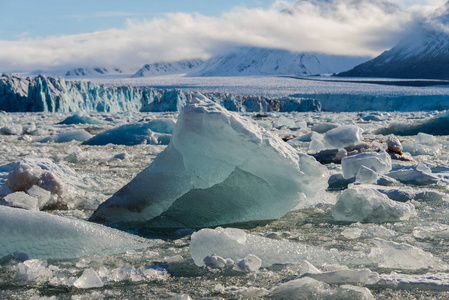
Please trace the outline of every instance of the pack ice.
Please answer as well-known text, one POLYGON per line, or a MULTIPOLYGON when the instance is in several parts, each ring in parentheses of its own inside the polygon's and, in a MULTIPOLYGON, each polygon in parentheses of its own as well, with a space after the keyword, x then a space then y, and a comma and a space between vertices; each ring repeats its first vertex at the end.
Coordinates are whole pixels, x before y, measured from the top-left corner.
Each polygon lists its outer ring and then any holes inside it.
POLYGON ((178 119, 171 141, 165 150, 156 157, 152 164, 100 206, 92 216, 90 220, 102 222, 122 222, 143 223, 150 227, 166 228, 203 227, 240 222, 277 219, 281 217, 299 204, 304 197, 310 197, 327 187, 328 174, 326 169, 309 156, 299 153, 278 137, 258 127, 256 123, 244 119, 209 100, 201 94, 197 94, 190 104, 184 108, 178 119))
POLYGON ((42 212, 33 212, 22 209, 0 206, 0 257, 16 253, 24 253, 30 258, 41 258, 66 259, 101 253, 102 254, 108 254, 124 252, 129 249, 134 249, 145 248, 154 245, 157 241, 148 240, 114 229, 97 224, 90 223, 85 221, 62 217, 42 212))

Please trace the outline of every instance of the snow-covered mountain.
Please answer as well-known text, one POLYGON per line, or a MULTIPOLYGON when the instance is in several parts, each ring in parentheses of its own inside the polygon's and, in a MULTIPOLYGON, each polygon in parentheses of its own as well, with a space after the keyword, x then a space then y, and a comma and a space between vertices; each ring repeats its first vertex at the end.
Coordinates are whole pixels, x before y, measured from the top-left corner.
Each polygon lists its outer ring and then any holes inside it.
POLYGON ((78 77, 91 76, 112 75, 120 75, 124 73, 123 69, 117 68, 93 67, 95 68, 77 68, 70 70, 66 71, 64 75, 66 77, 78 77))
POLYGON ((331 74, 347 70, 369 59, 365 57, 343 56, 321 54, 292 52, 285 50, 263 48, 251 47, 244 47, 224 55, 213 57, 204 63, 201 68, 188 74, 188 76, 253 76, 276 75, 304 75, 331 74))
POLYGON ((421 23, 418 27, 412 34, 401 41, 394 47, 390 50, 384 52, 379 56, 348 71, 338 74, 339 76, 356 77, 374 77, 407 78, 442 79, 449 79, 449 2, 440 9, 429 19, 421 23))
POLYGON ((37 76, 41 74, 47 76, 57 76, 69 78, 79 78, 86 77, 84 78, 109 77, 129 77, 136 72, 137 68, 132 68, 124 67, 126 68, 112 67, 78 67, 73 69, 63 68, 43 70, 35 70, 29 73, 25 73, 21 75, 28 76, 37 76))
POLYGON ((159 76, 163 75, 186 74, 192 72, 199 68, 203 65, 204 61, 200 59, 193 59, 189 60, 184 60, 173 62, 162 62, 150 64, 146 64, 133 75, 131 76, 134 78, 140 77, 159 76))

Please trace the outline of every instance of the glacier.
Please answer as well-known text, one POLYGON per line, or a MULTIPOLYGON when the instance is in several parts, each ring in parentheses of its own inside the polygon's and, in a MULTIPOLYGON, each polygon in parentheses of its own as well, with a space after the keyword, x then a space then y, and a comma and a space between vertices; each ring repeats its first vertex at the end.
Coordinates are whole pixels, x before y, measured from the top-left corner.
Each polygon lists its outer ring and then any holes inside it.
POLYGON ((194 91, 199 91, 228 110, 240 112, 297 112, 320 111, 347 112, 376 111, 440 111, 449 109, 449 100, 447 89, 442 87, 431 87, 421 88, 409 86, 387 86, 352 82, 336 84, 324 78, 317 80, 303 80, 281 77, 239 77, 239 81, 231 77, 167 77, 119 79, 106 79, 90 78, 91 81, 79 81, 69 80, 59 77, 48 77, 41 75, 34 77, 23 77, 18 75, 2 74, 0 78, 0 109, 10 112, 61 112, 76 113, 105 112, 112 113, 125 111, 136 112, 162 112, 166 111, 179 112, 194 96, 194 91))
MULTIPOLYGON (((136 112, 163 112, 167 111, 178 112, 194 97, 194 92, 177 89, 158 89, 141 87, 125 86, 112 87, 87 81, 72 81, 59 77, 47 77, 43 75, 25 78, 18 75, 3 74, 0 78, 0 106, 2 110, 10 112, 105 112, 113 113, 125 111, 136 112)), ((272 98, 257 96, 249 96, 231 95, 227 93, 210 93, 209 97, 230 111, 251 112, 281 111, 317 111, 321 109, 319 102, 314 99, 306 98, 302 99, 289 97, 272 98)), ((84 120, 79 116, 72 118, 65 122, 92 122, 92 120, 84 120)))
POLYGON ((319 191, 324 191, 327 187, 327 170, 312 158, 295 150, 279 138, 260 128, 256 124, 228 111, 202 95, 198 94, 181 112, 170 143, 164 151, 157 156, 153 163, 98 208, 90 219, 91 221, 141 223, 148 227, 167 228, 203 227, 241 222, 278 219, 294 208, 307 197, 312 197, 319 191))

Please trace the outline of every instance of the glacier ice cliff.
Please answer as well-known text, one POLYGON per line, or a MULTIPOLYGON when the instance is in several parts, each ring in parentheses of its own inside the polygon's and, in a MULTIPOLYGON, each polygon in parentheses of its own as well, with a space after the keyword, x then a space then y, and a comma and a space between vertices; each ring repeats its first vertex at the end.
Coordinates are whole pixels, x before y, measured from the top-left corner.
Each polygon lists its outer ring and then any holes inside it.
POLYGON ((153 163, 98 208, 91 218, 92 221, 138 223, 149 227, 164 228, 203 227, 249 221, 278 219, 295 207, 306 197, 310 197, 327 188, 328 170, 308 155, 299 153, 278 137, 258 127, 256 123, 230 112, 199 93, 181 112, 170 142, 166 149, 157 156, 153 163))
POLYGON ((0 206, 0 258, 17 252, 24 253, 30 258, 40 258, 67 259, 97 254, 109 254, 125 252, 126 250, 144 248, 155 245, 158 241, 147 240, 118 230, 85 221, 62 217, 42 212, 33 212, 22 209, 0 206))
MULTIPOLYGON (((194 92, 184 91, 177 89, 167 90, 144 87, 134 87, 128 86, 110 87, 86 81, 69 81, 59 77, 47 77, 43 75, 25 78, 17 75, 2 74, 0 78, 0 108, 5 111, 12 112, 115 112, 131 111, 150 112, 181 111, 184 106, 188 104, 194 96, 194 92)), ((288 111, 320 111, 321 108, 319 102, 313 99, 302 99, 289 97, 285 98, 273 99, 257 96, 235 96, 224 93, 213 93, 209 97, 227 109, 233 111, 247 112, 288 111)))

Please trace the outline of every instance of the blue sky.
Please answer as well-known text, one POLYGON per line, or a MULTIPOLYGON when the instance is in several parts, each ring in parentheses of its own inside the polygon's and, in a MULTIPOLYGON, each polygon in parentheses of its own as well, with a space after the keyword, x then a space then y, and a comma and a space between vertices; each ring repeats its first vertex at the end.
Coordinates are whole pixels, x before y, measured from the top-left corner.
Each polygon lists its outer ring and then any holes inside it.
POLYGON ((106 30, 112 28, 124 28, 128 19, 139 20, 147 20, 168 13, 182 12, 191 13, 195 12, 209 16, 216 16, 237 6, 252 8, 258 7, 266 8, 273 4, 274 0, 152 0, 146 1, 140 0, 24 0, 0 0, 0 40, 16 40, 26 38, 46 37, 52 35, 73 34, 106 30))
POLYGON ((205 59, 231 50, 236 47, 247 46, 274 48, 300 52, 311 52, 338 55, 369 56, 373 57, 394 46, 417 21, 426 17, 448 0, 239 0, 91 0, 0 0, 0 72, 30 72, 38 70, 61 70, 80 67, 107 67, 136 68, 148 63, 198 58, 205 59))

